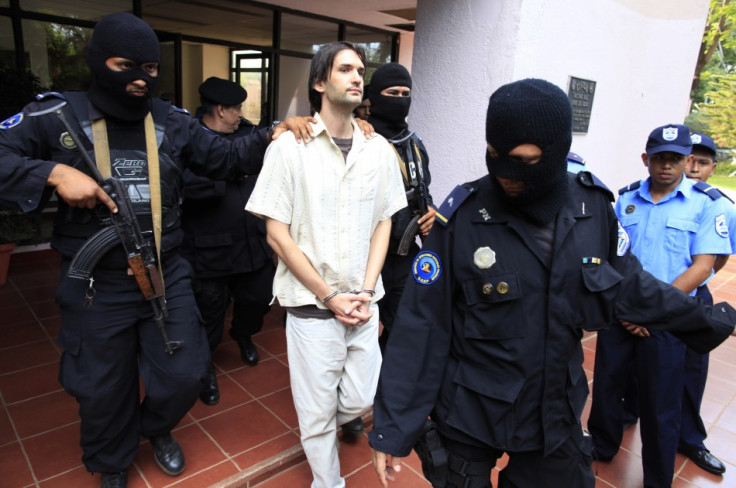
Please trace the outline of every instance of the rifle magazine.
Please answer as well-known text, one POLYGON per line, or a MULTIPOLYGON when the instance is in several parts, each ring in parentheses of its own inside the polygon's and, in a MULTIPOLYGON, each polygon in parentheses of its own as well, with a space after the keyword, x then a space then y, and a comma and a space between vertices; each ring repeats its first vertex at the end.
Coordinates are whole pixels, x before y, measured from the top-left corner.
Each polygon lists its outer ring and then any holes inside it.
POLYGON ((109 226, 102 229, 89 238, 77 252, 73 258, 67 273, 68 277, 80 279, 89 279, 92 275, 94 269, 99 259, 115 246, 121 242, 114 226, 109 226))

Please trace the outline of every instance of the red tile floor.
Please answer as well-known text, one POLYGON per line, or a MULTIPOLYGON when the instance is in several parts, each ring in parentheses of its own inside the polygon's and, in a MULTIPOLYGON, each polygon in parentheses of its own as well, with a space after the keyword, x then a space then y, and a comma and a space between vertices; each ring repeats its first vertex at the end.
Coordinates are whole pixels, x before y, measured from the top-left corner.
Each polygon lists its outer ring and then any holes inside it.
MULTIPOLYGON (((281 323, 282 311, 274 306, 261 332, 254 337, 262 358, 256 368, 243 365, 237 347, 227 335, 214 354, 223 398, 218 405, 210 408, 198 402, 174 432, 186 452, 187 469, 180 477, 171 478, 156 468, 148 441, 143 441, 133 467, 129 471, 130 488, 187 487, 308 487, 312 477, 299 446, 297 422, 290 394, 284 332, 281 323)), ((56 379, 60 351, 55 341, 61 322, 53 299, 58 278, 58 257, 51 250, 13 255, 8 282, 0 288, 0 483, 5 488, 99 487, 99 476, 89 475, 81 464, 78 437, 79 422, 76 402, 63 392, 56 379)), ((710 374, 701 413, 709 432, 707 445, 728 467, 724 477, 709 475, 678 454, 674 487, 736 487, 736 338, 731 338, 711 354, 710 374)), ((638 426, 627 429, 621 451, 611 463, 596 463, 597 487, 640 488, 642 481, 638 426)), ((370 461, 366 436, 360 436, 355 442, 341 444, 340 459, 347 486, 357 488, 378 486, 370 461)), ((711 289, 716 299, 736 303, 736 258, 712 280, 711 289)), ((394 486, 409 487, 429 486, 422 476, 418 460, 412 455, 394 486)), ((585 365, 591 384, 595 351, 595 334, 584 338, 585 365)))

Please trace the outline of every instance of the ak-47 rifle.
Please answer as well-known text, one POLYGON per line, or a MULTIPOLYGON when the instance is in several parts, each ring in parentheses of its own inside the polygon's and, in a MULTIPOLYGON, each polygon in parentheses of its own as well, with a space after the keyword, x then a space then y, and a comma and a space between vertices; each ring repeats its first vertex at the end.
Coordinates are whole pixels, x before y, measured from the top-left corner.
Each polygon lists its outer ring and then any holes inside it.
POLYGON ((420 158, 416 145, 413 141, 414 132, 410 132, 403 137, 389 140, 399 156, 399 162, 402 166, 402 172, 405 184, 409 188, 406 192, 407 203, 412 215, 411 220, 404 231, 398 247, 397 254, 404 256, 408 254, 408 250, 415 239, 420 227, 419 220, 426 214, 428 206, 428 197, 426 193, 425 178, 421 160, 417 161, 416 158, 420 158))
POLYGON ((170 341, 165 328, 165 320, 168 315, 164 293, 164 289, 156 259, 156 255, 149 239, 144 237, 127 190, 123 182, 114 177, 104 178, 86 151, 75 131, 68 122, 62 110, 67 101, 42 111, 31 113, 30 116, 37 116, 54 112, 64 125, 96 181, 115 203, 118 209, 117 213, 109 212, 109 217, 103 220, 106 226, 89 238, 77 252, 72 260, 67 275, 73 278, 90 280, 90 287, 93 282, 93 271, 100 258, 118 244, 122 244, 127 257, 128 264, 144 297, 149 301, 153 310, 153 319, 163 338, 166 353, 173 354, 174 350, 183 346, 183 341, 170 341))

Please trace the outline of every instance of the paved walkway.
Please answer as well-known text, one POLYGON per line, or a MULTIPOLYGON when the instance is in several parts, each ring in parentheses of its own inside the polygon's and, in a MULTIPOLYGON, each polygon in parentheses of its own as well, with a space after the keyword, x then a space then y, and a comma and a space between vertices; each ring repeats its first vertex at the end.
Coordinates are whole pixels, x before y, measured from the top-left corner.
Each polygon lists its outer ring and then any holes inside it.
MULTIPOLYGON (((225 340, 217 349, 214 357, 222 390, 221 404, 210 408, 198 402, 174 432, 187 456, 187 470, 177 479, 165 475, 155 466, 149 443, 144 441, 129 473, 129 488, 257 486, 261 488, 308 487, 312 478, 299 444, 298 427, 290 393, 282 310, 274 306, 268 317, 263 331, 254 337, 262 359, 256 368, 242 364, 236 344, 225 333, 225 340)), ((99 476, 87 474, 80 461, 78 408, 75 401, 62 390, 56 378, 60 351, 55 341, 60 326, 58 311, 53 299, 58 279, 59 260, 55 253, 50 251, 13 256, 9 281, 0 290, 0 486, 7 488, 38 487, 42 488, 99 487, 99 476)), ((731 338, 711 354, 711 368, 701 415, 709 431, 708 448, 728 465, 724 478, 706 473, 678 454, 675 488, 698 487, 736 487, 736 338, 731 338)), ((625 434, 622 450, 612 463, 596 463, 597 487, 640 488, 642 481, 638 426, 632 426, 625 434)), ((341 464, 348 488, 379 487, 371 463, 365 435, 353 442, 341 444, 341 464)), ((736 304, 736 258, 710 283, 715 298, 736 304)), ((413 454, 395 486, 405 488, 430 486, 422 477, 419 461, 413 454)), ((584 337, 585 368, 592 385, 595 349, 595 334, 584 337)), ((587 420, 589 402, 583 415, 587 420)))

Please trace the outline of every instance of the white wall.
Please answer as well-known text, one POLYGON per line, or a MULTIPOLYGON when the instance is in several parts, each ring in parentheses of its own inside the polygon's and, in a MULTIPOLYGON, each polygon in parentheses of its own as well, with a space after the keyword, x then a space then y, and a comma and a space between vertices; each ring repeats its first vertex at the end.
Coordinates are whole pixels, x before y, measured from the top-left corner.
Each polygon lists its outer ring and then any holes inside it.
POLYGON ((411 127, 421 136, 428 150, 432 178, 431 191, 435 201, 439 203, 457 184, 475 179, 485 174, 485 114, 489 96, 495 88, 512 79, 515 59, 513 55, 518 35, 519 8, 516 1, 478 0, 418 0, 412 75, 415 87, 409 119, 411 127))
POLYGON ((410 115, 411 125, 424 139, 430 155, 433 180, 431 193, 440 201, 456 184, 485 175, 485 114, 489 95, 502 84, 526 77, 546 78, 567 92, 569 76, 597 81, 588 134, 574 136, 572 149, 588 159, 593 171, 613 190, 647 175, 639 157, 649 132, 657 126, 669 123, 682 123, 687 113, 689 90, 708 8, 708 0, 569 0, 565 2, 550 0, 419 0, 413 57, 413 77, 417 85, 410 115))

